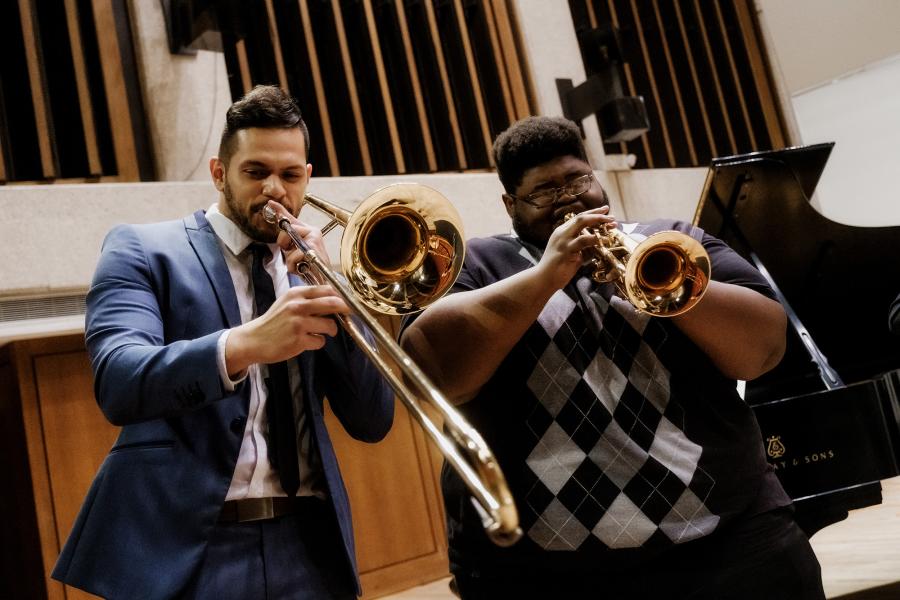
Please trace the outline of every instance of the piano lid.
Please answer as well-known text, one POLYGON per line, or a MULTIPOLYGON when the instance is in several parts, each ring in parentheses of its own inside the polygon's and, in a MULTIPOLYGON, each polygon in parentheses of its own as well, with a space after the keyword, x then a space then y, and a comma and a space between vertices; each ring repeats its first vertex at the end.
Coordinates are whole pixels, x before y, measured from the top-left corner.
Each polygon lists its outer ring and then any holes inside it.
MULTIPOLYGON (((887 323, 890 304, 900 291, 900 227, 859 227, 834 222, 823 216, 809 202, 833 146, 829 143, 713 159, 693 222, 724 241, 752 263, 755 254, 828 362, 846 383, 860 381, 900 367, 900 338, 889 333, 887 323)), ((825 383, 796 331, 789 333, 787 355, 776 369, 747 385, 747 399, 752 403, 824 389, 825 383)))

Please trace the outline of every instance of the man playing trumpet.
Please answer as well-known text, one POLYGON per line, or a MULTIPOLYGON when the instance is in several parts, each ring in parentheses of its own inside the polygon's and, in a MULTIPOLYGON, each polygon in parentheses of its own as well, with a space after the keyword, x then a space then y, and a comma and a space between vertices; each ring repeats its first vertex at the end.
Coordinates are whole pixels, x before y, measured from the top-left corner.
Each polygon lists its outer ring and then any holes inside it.
POLYGON ((736 392, 736 379, 751 380, 777 365, 785 349, 786 316, 770 288, 757 271, 722 242, 685 223, 665 219, 623 227, 636 239, 661 230, 678 230, 701 242, 712 262, 712 277, 705 294, 691 310, 670 318, 650 317, 616 294, 613 283, 596 283, 584 267, 585 251, 597 242, 590 230, 619 226, 609 214, 608 199, 589 166, 578 126, 560 118, 532 117, 514 124, 494 141, 494 155, 514 233, 470 241, 464 268, 451 295, 437 301, 403 331, 402 344, 493 448, 516 500, 524 536, 518 544, 503 549, 488 542, 455 474, 445 469, 443 478, 452 570, 462 598, 823 598, 820 568, 806 537, 793 520, 791 503, 765 459, 760 432, 752 412, 736 392))

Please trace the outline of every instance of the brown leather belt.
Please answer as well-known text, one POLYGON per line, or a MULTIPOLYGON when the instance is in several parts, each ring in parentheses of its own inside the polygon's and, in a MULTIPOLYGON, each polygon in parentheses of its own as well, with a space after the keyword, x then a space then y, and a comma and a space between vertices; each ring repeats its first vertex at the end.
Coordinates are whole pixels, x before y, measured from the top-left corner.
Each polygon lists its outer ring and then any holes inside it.
POLYGON ((297 512, 301 504, 312 501, 321 502, 317 497, 298 497, 294 498, 282 497, 266 497, 264 498, 254 498, 226 501, 220 512, 218 521, 224 523, 243 522, 270 519, 279 517, 297 512))

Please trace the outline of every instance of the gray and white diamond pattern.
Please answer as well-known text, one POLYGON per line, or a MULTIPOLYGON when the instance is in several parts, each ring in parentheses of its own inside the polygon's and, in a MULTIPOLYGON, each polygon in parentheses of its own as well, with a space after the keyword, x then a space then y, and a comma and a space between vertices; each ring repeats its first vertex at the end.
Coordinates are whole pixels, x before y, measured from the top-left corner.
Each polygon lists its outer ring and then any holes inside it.
MULTIPOLYGON (((706 473, 697 471, 702 448, 688 439, 681 428, 681 412, 673 408, 669 413, 669 373, 650 347, 641 340, 624 370, 600 349, 583 373, 578 373, 552 339, 565 328, 578 304, 562 290, 552 297, 537 320, 551 339, 527 381, 529 388, 552 419, 542 431, 532 429, 537 441, 525 463, 553 497, 540 511, 535 522, 527 529, 529 538, 546 550, 575 550, 592 535, 611 548, 638 548, 659 530, 675 544, 704 535, 714 530, 720 517, 711 513, 690 485, 696 481, 705 498, 715 483, 706 473), (564 408, 571 413, 572 396, 579 384, 586 385, 606 412, 604 422, 594 422, 584 409, 568 432, 558 419, 564 408), (601 479, 619 491, 604 501, 592 496, 602 481, 587 490, 583 484, 566 486, 587 459, 602 471, 601 479), (596 522, 584 523, 573 513, 589 498, 603 506, 602 516, 596 522), (591 449, 583 449, 572 436, 582 427, 594 427, 597 440, 591 449), (656 521, 645 512, 651 502, 665 501, 668 511, 656 521), (634 428, 642 428, 653 437, 648 451, 633 440, 634 428), (632 430, 626 432, 615 417, 626 412, 632 430), (627 393, 633 400, 627 405, 619 403, 627 393), (558 496, 565 486, 569 495, 565 500, 558 496), (659 477, 660 464, 663 472, 673 474, 659 477), (654 473, 651 481, 644 473, 654 473), (572 498, 572 488, 580 494, 572 498), (641 485, 629 485, 637 480, 641 485)), ((626 321, 629 331, 643 334, 648 317, 637 315, 631 307, 620 306, 618 297, 607 303, 580 281, 581 298, 591 298, 584 315, 592 317, 593 327, 603 335, 603 320, 614 317, 626 321)), ((566 331, 566 335, 580 345, 584 332, 566 331)), ((623 348, 616 339, 613 346, 619 353, 623 348)))
POLYGON ((543 513, 540 518, 529 531, 529 537, 545 550, 575 550, 592 534, 562 503, 554 499, 543 513))
POLYGON ((581 378, 580 374, 571 365, 555 344, 550 344, 538 362, 527 382, 528 386, 540 400, 542 404, 554 418, 568 401, 571 394, 581 378))
POLYGON ((649 454, 645 451, 628 436, 615 421, 611 421, 598 442, 589 454, 590 458, 621 491, 637 474, 646 461, 649 454))
POLYGON ((586 455, 563 429, 554 421, 548 428, 534 449, 528 457, 526 463, 548 489, 555 494, 559 492, 571 477, 586 455))

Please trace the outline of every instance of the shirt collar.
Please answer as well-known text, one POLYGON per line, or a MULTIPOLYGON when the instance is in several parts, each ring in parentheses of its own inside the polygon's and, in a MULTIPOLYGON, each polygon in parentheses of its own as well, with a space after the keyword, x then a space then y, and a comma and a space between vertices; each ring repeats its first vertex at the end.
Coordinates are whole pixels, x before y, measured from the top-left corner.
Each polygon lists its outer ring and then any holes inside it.
MULTIPOLYGON (((215 234, 234 255, 238 256, 246 250, 248 246, 256 241, 249 236, 235 223, 221 212, 218 207, 218 203, 214 203, 206 212, 206 217, 215 234)), ((274 256, 276 256, 277 244, 268 244, 274 256)))
POLYGON ((538 263, 542 257, 544 250, 520 238, 515 230, 513 228, 509 234, 512 239, 520 244, 523 251, 527 253, 526 257, 534 264, 538 263))

